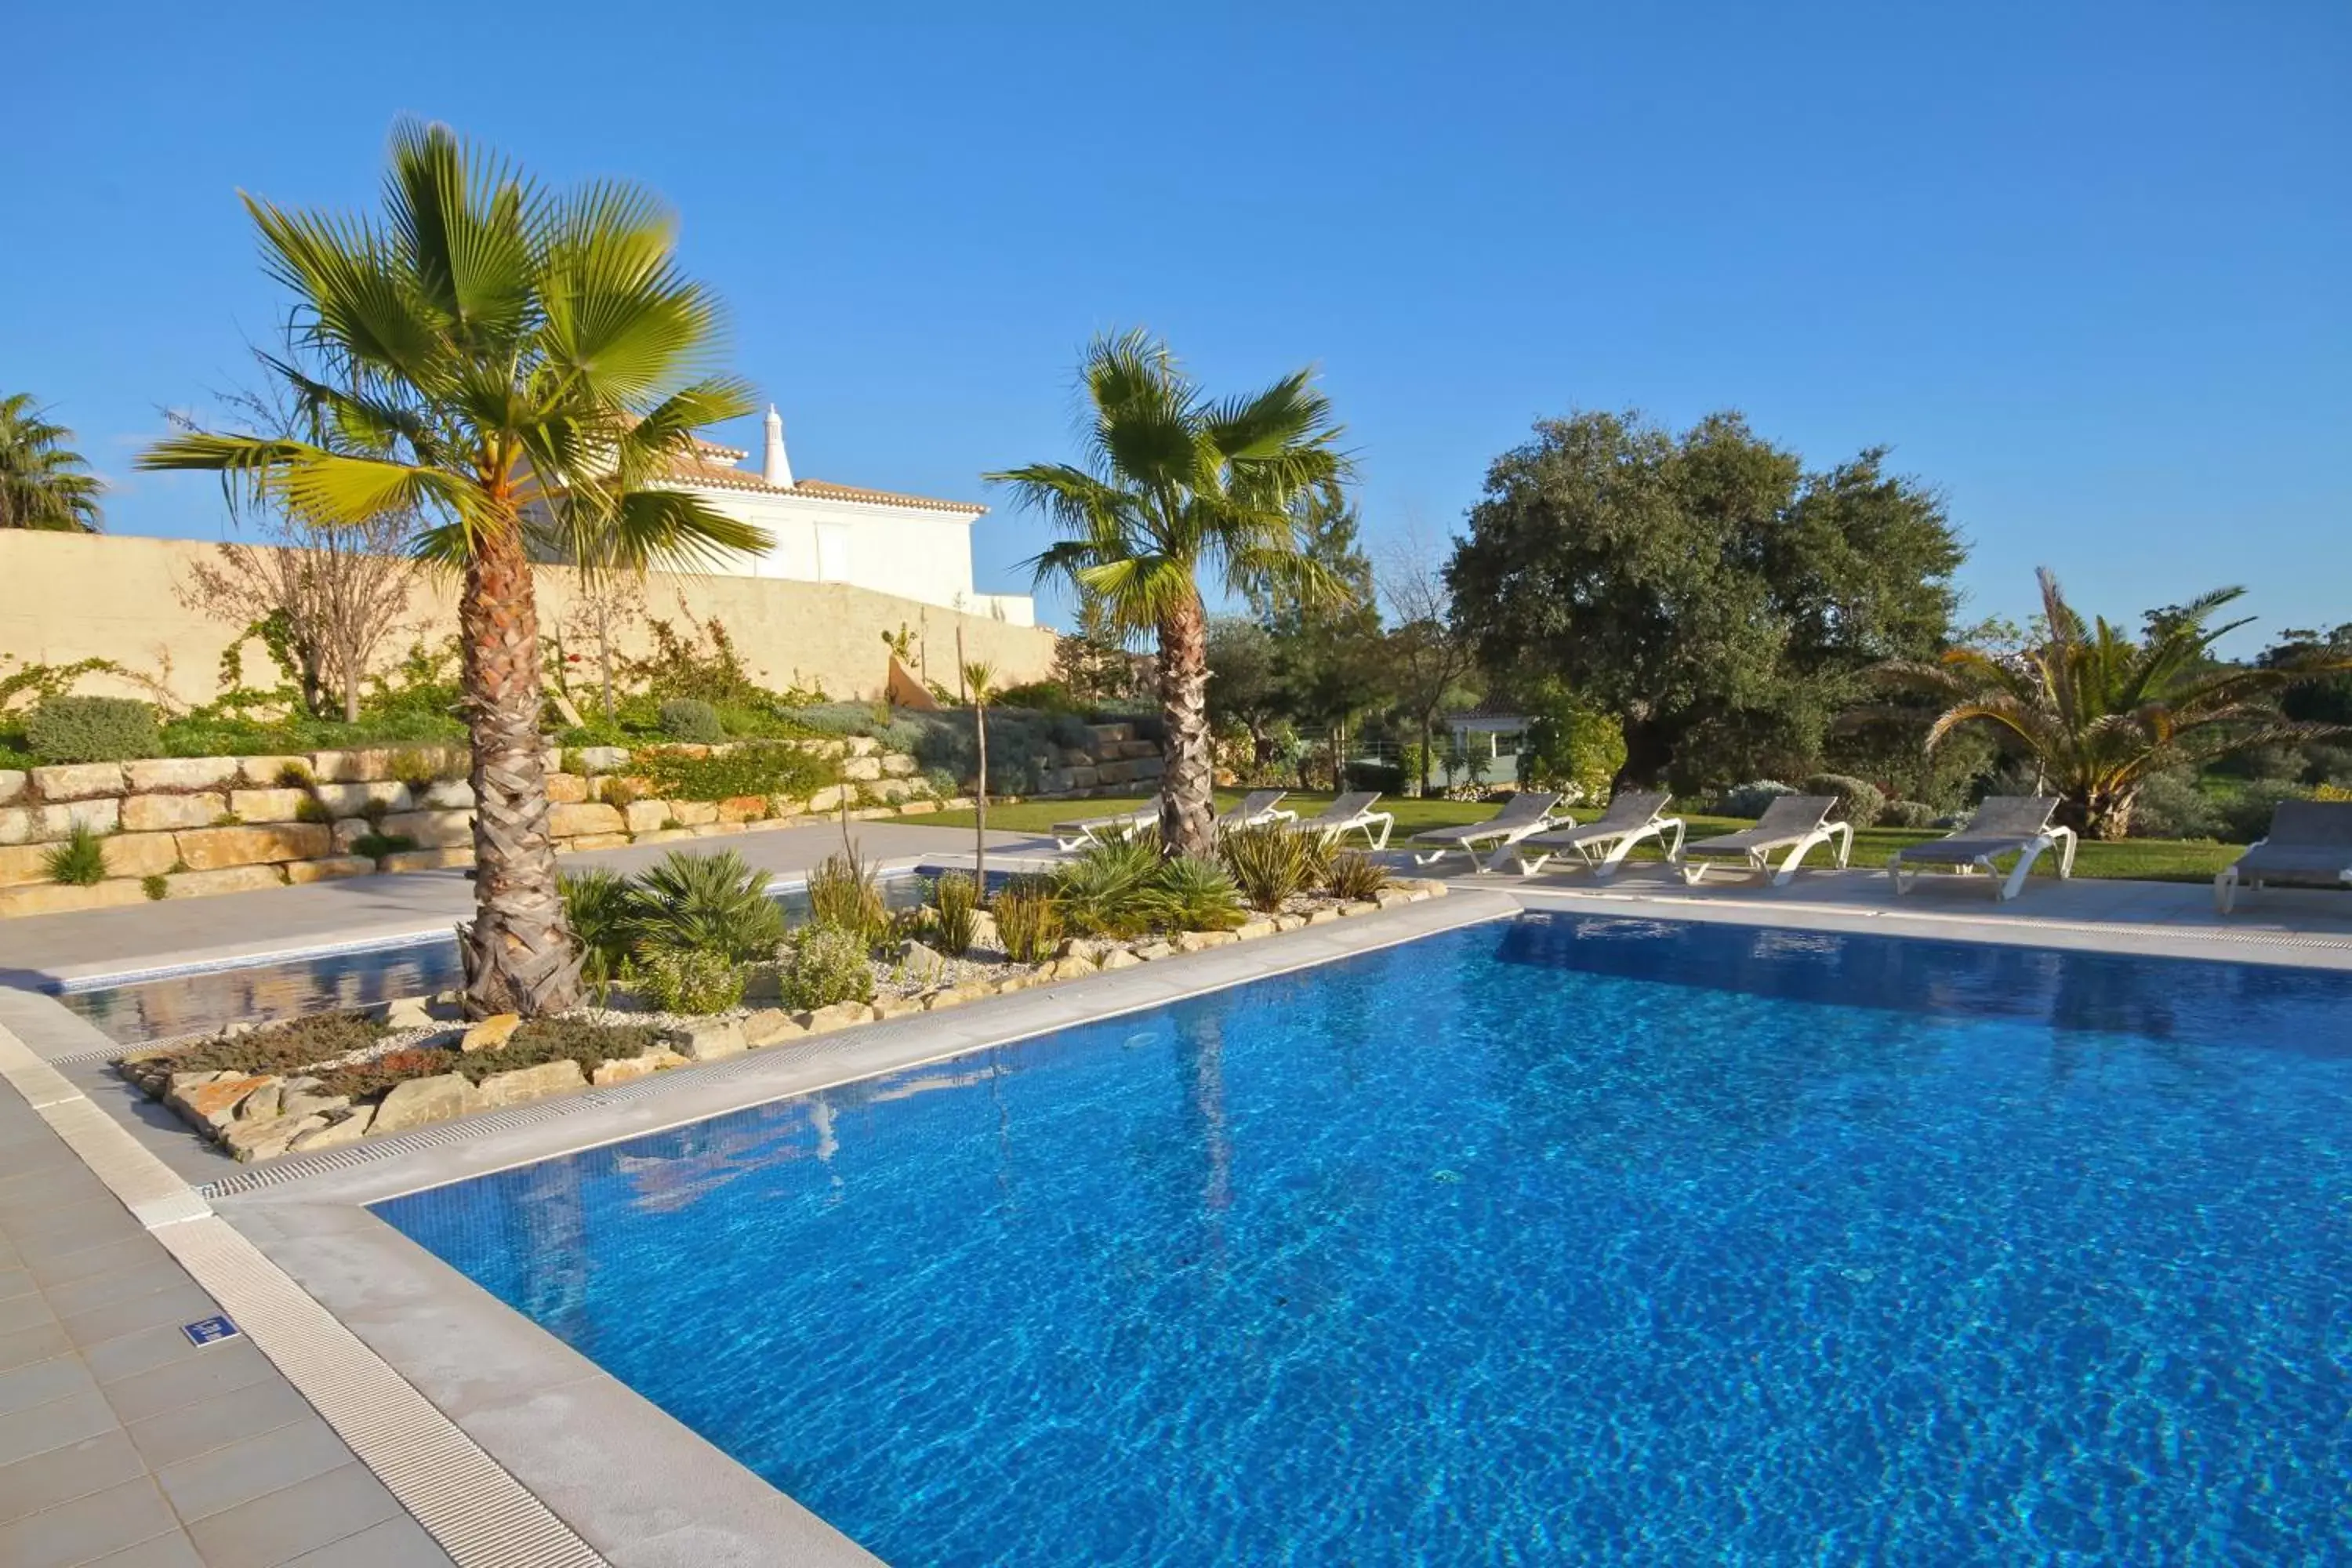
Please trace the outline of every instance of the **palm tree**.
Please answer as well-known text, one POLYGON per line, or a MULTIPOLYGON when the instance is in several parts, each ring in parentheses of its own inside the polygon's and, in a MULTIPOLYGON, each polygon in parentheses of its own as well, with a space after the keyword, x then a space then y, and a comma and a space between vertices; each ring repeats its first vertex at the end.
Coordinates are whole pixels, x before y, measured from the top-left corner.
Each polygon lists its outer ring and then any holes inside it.
POLYGON ((1232 596, 1276 588, 1306 598, 1334 598, 1345 589, 1306 553, 1305 513, 1311 502, 1333 503, 1350 471, 1328 402, 1302 369, 1246 397, 1213 403, 1179 367, 1165 344, 1139 331, 1096 339, 1083 357, 1080 378, 1089 404, 1083 425, 1084 465, 1038 464, 984 476, 1013 487, 1021 502, 1045 514, 1065 537, 1033 561, 1039 580, 1064 577, 1105 605, 1116 632, 1156 634, 1167 761, 1160 804, 1163 843, 1171 856, 1213 851, 1212 746, 1206 710, 1206 616, 1198 574, 1209 568, 1232 596))
POLYGON ((0 397, 0 528, 96 533, 100 531, 100 481, 89 473, 82 455, 63 446, 72 432, 43 418, 27 393, 0 397))
POLYGON ((289 210, 247 196, 270 271, 296 295, 297 348, 270 369, 335 429, 337 441, 194 432, 163 442, 141 457, 142 468, 215 469, 319 523, 350 525, 404 507, 417 511, 416 554, 463 574, 458 619, 475 798, 476 919, 460 931, 470 1013, 561 1011, 580 997, 580 959, 564 922, 541 763, 541 666, 529 542, 546 542, 582 566, 614 573, 766 545, 766 535, 660 483, 672 464, 690 454, 694 428, 752 410, 748 386, 711 374, 720 315, 715 297, 675 268, 675 219, 646 192, 613 183, 552 195, 445 127, 404 121, 394 128, 382 214, 373 217, 289 210))
POLYGON ((2210 625, 2216 613, 2242 595, 2242 588, 2224 587, 2149 618, 2147 634, 2138 639, 2102 618, 2087 623, 2066 602, 2053 575, 2039 574, 2044 611, 2042 641, 2012 655, 1966 647, 1948 650, 1937 664, 1897 662, 1878 667, 1882 677, 1949 703, 1929 726, 1926 742, 1930 751, 1964 724, 1979 724, 2000 731, 2033 758, 2045 782, 2063 797, 2059 818, 2094 839, 2126 836, 2137 795, 2149 774, 2176 767, 2198 765, 2256 745, 2322 738, 2339 729, 2284 717, 2269 698, 2275 689, 2334 668, 2352 668, 2352 660, 2321 654, 2261 668, 2219 662, 2210 652, 2218 640, 2248 622, 2210 625))

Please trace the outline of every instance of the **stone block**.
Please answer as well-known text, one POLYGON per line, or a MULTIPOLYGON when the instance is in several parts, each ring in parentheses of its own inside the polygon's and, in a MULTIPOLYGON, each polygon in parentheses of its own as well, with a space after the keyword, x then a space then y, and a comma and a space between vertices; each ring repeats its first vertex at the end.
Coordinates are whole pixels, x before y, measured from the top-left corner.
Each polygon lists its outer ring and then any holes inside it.
POLYGON ((297 1116, 289 1114, 257 1121, 241 1121, 227 1129, 221 1142, 231 1157, 242 1163, 274 1158, 289 1152, 296 1139, 304 1133, 322 1131, 331 1124, 325 1115, 297 1116))
POLYGON ((742 1019, 740 1026, 747 1046, 754 1048, 771 1046, 805 1033, 804 1029, 794 1018, 779 1008, 768 1007, 755 1010, 742 1019))
POLYGON ((121 804, 120 823, 126 832, 161 832, 211 826, 230 810, 226 794, 207 792, 184 795, 136 795, 126 797, 121 804))
POLYGON ((1127 722, 1095 723, 1087 726, 1094 750, 1100 755, 1108 746, 1120 744, 1134 738, 1133 724, 1127 722))
POLYGON ((421 808, 436 810, 472 811, 477 802, 471 784, 464 779, 442 779, 432 783, 415 801, 421 808))
POLYGON ((30 770, 32 786, 43 801, 60 802, 121 795, 125 789, 125 766, 119 763, 39 766, 30 770))
POLYGON ((1080 956, 1071 956, 1055 960, 1040 968, 1036 974, 1040 980, 1059 982, 1078 979, 1097 973, 1097 965, 1090 959, 1080 956))
POLYGON ((873 1016, 871 1006, 863 1003, 845 1002, 794 1015, 794 1019, 806 1033, 822 1034, 871 1021, 873 1016))
POLYGON ((1300 929, 1307 923, 1307 918, 1305 914, 1286 912, 1275 916, 1272 922, 1278 931, 1287 931, 1300 929))
POLYGON ((1120 742, 1118 755, 1128 760, 1137 760, 1148 757, 1156 757, 1160 754, 1159 745, 1154 742, 1137 740, 1130 740, 1120 742))
POLYGON ((98 834, 113 834, 120 826, 120 799, 110 796, 68 803, 51 804, 28 808, 24 842, 53 842, 69 837, 77 825, 98 834))
POLYGON ((877 996, 872 1006, 873 1016, 878 1021, 913 1014, 923 1010, 923 1004, 919 997, 890 994, 877 996))
POLYGON ((919 816, 933 814, 940 809, 938 802, 929 799, 911 798, 901 803, 899 816, 919 816))
POLYGON ((47 845, 20 845, 0 848, 0 888, 27 886, 50 882, 47 862, 55 847, 47 845))
POLYGON ((11 805, 24 798, 29 789, 29 776, 25 771, 0 769, 0 805, 11 805))
MULTIPOLYGON (((349 1110, 351 1103, 349 1097, 341 1095, 323 1095, 309 1089, 299 1090, 289 1082, 283 1090, 280 1104, 280 1114, 290 1116, 316 1115, 326 1116, 349 1110)), ((303 1080, 315 1085, 317 1079, 303 1080)))
POLYGON ((517 1013, 500 1013, 480 1020, 467 1028, 460 1038, 459 1050, 464 1053, 497 1048, 506 1044, 524 1022, 517 1013))
POLYGON ((192 870, 207 870, 231 867, 325 858, 333 851, 332 835, 328 826, 314 824, 281 824, 276 825, 207 828, 180 833, 177 840, 181 857, 192 870))
POLYGON ((1375 895, 1373 900, 1379 908, 1385 909, 1399 907, 1414 901, 1414 894, 1409 889, 1399 887, 1381 888, 1375 895))
POLYGON ((476 860, 472 847, 451 847, 394 852, 382 857, 378 869, 387 873, 395 873, 471 867, 476 860))
POLYGON ((385 747, 314 752, 308 758, 315 779, 322 783, 359 783, 387 780, 391 777, 395 752, 385 747))
POLYGON ((1165 767, 1164 759, 1155 755, 1138 759, 1125 765, 1130 769, 1130 782, 1140 782, 1159 779, 1163 775, 1165 767))
POLYGON ((137 793, 220 789, 236 782, 240 774, 240 760, 233 757, 200 757, 139 760, 124 764, 128 790, 137 793))
POLYGON ((850 758, 866 758, 877 755, 880 749, 879 742, 873 737, 862 736, 845 737, 845 753, 850 758))
POLYGON ((887 752, 880 757, 881 773, 887 776, 900 777, 912 776, 919 771, 915 758, 908 753, 887 752))
POLYGON ((545 785, 549 802, 557 805, 583 804, 591 799, 589 782, 585 776, 559 772, 546 775, 545 785))
POLYGON ((629 804, 623 811, 625 827, 630 834, 640 835, 662 831, 664 823, 672 818, 668 803, 658 801, 635 801, 629 804))
POLYGON ((383 817, 380 831, 386 836, 402 836, 411 838, 418 848, 440 848, 473 845, 473 814, 467 811, 414 811, 389 813, 383 817))
POLYGON ((882 776, 881 762, 879 756, 854 754, 843 761, 840 775, 844 780, 860 782, 877 780, 882 776))
POLYGON ((308 790, 297 788, 235 788, 227 795, 227 810, 247 824, 265 824, 297 821, 305 805, 313 799, 308 790))
POLYGON ((665 1034, 664 1043, 688 1059, 698 1062, 714 1060, 741 1054, 747 1047, 747 1038, 741 1025, 733 1019, 707 1019, 694 1022, 665 1034))
POLYGON ((386 812, 403 812, 412 808, 412 798, 406 785, 394 781, 321 783, 313 787, 317 799, 334 817, 360 816, 372 806, 379 806, 386 812))
POLYGON ((621 813, 611 806, 596 803, 554 805, 550 812, 550 833, 556 837, 567 838, 593 834, 618 834, 625 831, 625 822, 621 813))
POLYGON ((1340 910, 1336 907, 1326 906, 1307 912, 1305 918, 1305 923, 1309 926, 1334 923, 1342 918, 1340 910))
POLYGON ((373 824, 362 817, 346 817, 335 820, 332 825, 332 846, 337 854, 347 854, 353 850, 359 839, 371 836, 375 832, 373 824))
POLYGON ((1066 783, 1066 787, 1073 790, 1096 788, 1100 783, 1099 770, 1091 765, 1076 765, 1064 770, 1062 775, 1066 783))
POLYGON ((576 754, 581 764, 591 775, 604 775, 624 773, 629 769, 631 753, 625 748, 603 746, 579 748, 576 754))
POLYGON ((1120 761, 1105 763, 1099 765, 1096 771, 1097 784, 1102 785, 1111 785, 1129 782, 1135 775, 1135 763, 1120 761))
POLYGON ((1124 949, 1115 949, 1104 955, 1098 966, 1103 971, 1113 971, 1139 965, 1142 962, 1135 953, 1124 949))
POLYGON ((1234 931, 1183 931, 1175 936, 1174 944, 1178 951, 1185 952, 1196 952, 1217 947, 1234 944, 1239 939, 1234 931))
POLYGON ((484 1108, 481 1093, 462 1075, 454 1072, 406 1080, 394 1086, 377 1108, 370 1131, 371 1135, 384 1134, 472 1114, 484 1108))
POLYGON ((807 803, 808 810, 812 813, 820 815, 832 812, 839 806, 843 798, 843 790, 838 786, 829 785, 819 789, 811 795, 807 803))
POLYGON ((0 918, 71 912, 127 906, 148 901, 143 887, 139 879, 112 879, 88 886, 72 886, 51 883, 0 888, 0 918))
POLYGON ((1248 921, 1234 929, 1232 933, 1236 940, 1244 942, 1261 939, 1276 933, 1276 927, 1271 919, 1262 919, 1248 921))
POLYGON ((249 756, 237 759, 237 782, 247 787, 288 787, 280 782, 290 775, 287 770, 299 768, 306 778, 315 777, 307 755, 277 755, 249 756))
POLYGON ((600 1087, 629 1082, 685 1063, 686 1058, 664 1047, 655 1046, 632 1058, 608 1060, 601 1064, 590 1077, 589 1083, 600 1087))
POLYGON ((673 801, 669 803, 669 814, 680 826, 691 827, 714 824, 718 819, 718 806, 716 803, 691 801, 673 801))
POLYGON ((266 889, 286 885, 282 868, 274 863, 218 868, 172 874, 166 877, 167 897, 198 897, 266 889))
POLYGON ((1178 949, 1166 942, 1154 942, 1133 950, 1134 955, 1139 961, 1148 963, 1160 961, 1174 956, 1178 949))
POLYGON ((735 825, 765 819, 770 815, 770 804, 765 796, 733 796, 717 803, 717 822, 721 825, 735 825))
POLYGON ((625 832, 612 833, 582 835, 558 843, 555 847, 559 853, 582 853, 629 847, 635 840, 625 832))
POLYGON ((289 1146, 293 1152, 301 1152, 324 1150, 356 1142, 368 1134, 375 1114, 374 1107, 361 1106, 339 1118, 331 1118, 324 1127, 298 1134, 289 1146))
POLYGON ((1344 917, 1354 917, 1378 912, 1381 906, 1377 901, 1368 900, 1357 900, 1341 904, 1340 912, 1344 917))
POLYGON ((478 1090, 484 1108, 497 1108, 526 1102, 585 1088, 587 1081, 579 1064, 568 1058, 488 1075, 484 1079, 478 1090))
POLYGON ((295 886, 374 874, 379 870, 375 860, 361 856, 336 856, 319 859, 287 863, 284 867, 288 881, 295 886))
POLYGON ((253 1090, 236 1104, 234 1114, 236 1120, 254 1121, 274 1120, 283 1112, 284 1080, 272 1078, 253 1090))
POLYGON ((236 1108, 249 1096, 267 1086, 274 1089, 279 1080, 272 1075, 227 1075, 205 1082, 174 1086, 166 1095, 166 1104, 194 1128, 216 1131, 233 1121, 236 1108))

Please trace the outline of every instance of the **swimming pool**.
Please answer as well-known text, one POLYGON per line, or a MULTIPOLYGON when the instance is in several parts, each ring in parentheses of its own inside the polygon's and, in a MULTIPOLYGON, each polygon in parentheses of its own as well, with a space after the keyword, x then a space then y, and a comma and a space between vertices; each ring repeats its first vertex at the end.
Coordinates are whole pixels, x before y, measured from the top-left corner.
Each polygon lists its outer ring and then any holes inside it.
POLYGON ((1567 916, 1529 914, 926 1068, 381 1204, 377 1213, 893 1563, 2306 1562, 2352 1552, 2342 1484, 2352 1460, 2352 984, 2312 972, 1567 916))

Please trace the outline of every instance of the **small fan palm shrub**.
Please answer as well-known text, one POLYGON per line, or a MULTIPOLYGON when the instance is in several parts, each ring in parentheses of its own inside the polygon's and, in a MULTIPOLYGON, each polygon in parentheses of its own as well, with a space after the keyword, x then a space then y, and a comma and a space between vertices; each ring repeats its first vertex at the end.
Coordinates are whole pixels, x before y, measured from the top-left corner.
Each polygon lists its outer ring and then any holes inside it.
POLYGON ((107 869, 102 838, 85 824, 77 822, 68 838, 47 851, 43 858, 44 869, 53 882, 75 886, 90 886, 104 880, 107 869))
POLYGON ((581 951, 583 976, 592 994, 600 1000, 627 970, 637 936, 638 895, 632 881, 608 869, 593 868, 560 877, 559 884, 568 925, 581 951))
POLYGON ((1155 836, 1137 835, 1128 839, 1093 845, 1055 869, 1052 889, 1065 926, 1082 935, 1124 937, 1136 935, 1151 927, 1151 913, 1144 903, 1163 863, 1155 836))
POLYGON ((784 936, 785 922, 781 907, 768 896, 769 873, 748 866, 733 850, 708 856, 674 852, 639 876, 634 894, 630 920, 639 954, 650 950, 709 952, 732 963, 771 957, 784 936))
POLYGON ((1060 940, 1064 927, 1063 911, 1052 879, 1021 876, 1011 880, 996 894, 992 907, 999 936, 1007 957, 1021 964, 1045 962, 1060 940))
POLYGON ((1246 918, 1242 898, 1232 876, 1216 861, 1194 856, 1176 855, 1161 862, 1158 874, 1138 900, 1151 928, 1171 931, 1225 931, 1242 925, 1246 918))

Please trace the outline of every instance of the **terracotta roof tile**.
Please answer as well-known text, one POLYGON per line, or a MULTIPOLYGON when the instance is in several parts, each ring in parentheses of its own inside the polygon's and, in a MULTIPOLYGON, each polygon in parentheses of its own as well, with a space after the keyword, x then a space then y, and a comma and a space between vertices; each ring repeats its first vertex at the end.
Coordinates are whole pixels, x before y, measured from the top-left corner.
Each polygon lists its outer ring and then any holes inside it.
MULTIPOLYGON (((714 461, 674 464, 671 472, 681 483, 756 493, 804 496, 824 500, 945 511, 984 513, 988 509, 983 505, 842 485, 812 479, 800 479, 791 487, 772 486, 758 473, 714 461)), ((728 451, 699 442, 705 450, 728 451)))

